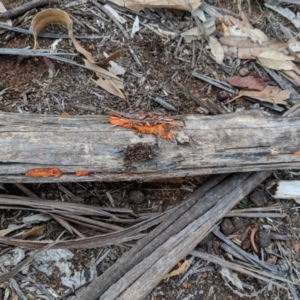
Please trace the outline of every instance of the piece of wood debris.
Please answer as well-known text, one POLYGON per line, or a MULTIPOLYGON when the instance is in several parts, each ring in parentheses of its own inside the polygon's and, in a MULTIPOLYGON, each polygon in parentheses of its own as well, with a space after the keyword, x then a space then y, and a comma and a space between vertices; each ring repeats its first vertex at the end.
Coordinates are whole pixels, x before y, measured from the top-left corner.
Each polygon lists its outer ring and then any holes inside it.
POLYGON ((300 180, 290 180, 288 181, 284 180, 280 180, 277 185, 277 189, 275 194, 273 197, 276 199, 294 199, 299 205, 300 203, 300 180))
POLYGON ((165 275, 164 279, 168 279, 172 277, 177 276, 181 274, 184 274, 187 269, 189 265, 189 260, 188 259, 184 260, 184 262, 180 263, 179 262, 179 267, 171 272, 165 275))

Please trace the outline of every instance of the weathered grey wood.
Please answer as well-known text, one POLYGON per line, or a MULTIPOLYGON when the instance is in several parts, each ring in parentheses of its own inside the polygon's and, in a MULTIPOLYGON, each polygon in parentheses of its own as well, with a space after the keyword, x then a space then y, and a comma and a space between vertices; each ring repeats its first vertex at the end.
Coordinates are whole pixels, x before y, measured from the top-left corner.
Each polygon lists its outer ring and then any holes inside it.
POLYGON ((300 157, 292 153, 300 148, 300 117, 286 118, 268 116, 259 111, 250 111, 242 113, 202 117, 194 115, 189 115, 182 117, 184 127, 173 131, 177 140, 173 141, 159 139, 153 135, 144 134, 142 137, 132 130, 111 126, 105 116, 71 116, 67 117, 55 116, 27 115, 0 113, 0 143, 1 147, 0 158, 0 182, 47 182, 70 181, 112 181, 144 179, 232 172, 266 170, 300 167, 300 157), (123 150, 128 146, 141 142, 148 144, 154 153, 153 159, 133 164, 129 167, 125 167, 123 150), (31 178, 23 176, 28 170, 43 167, 56 167, 62 170, 64 175, 59 178, 31 178), (93 174, 86 177, 75 177, 75 171, 83 169, 92 170, 93 174))
MULTIPOLYGON (((190 195, 188 197, 182 204, 167 212, 165 220, 163 222, 150 232, 129 251, 125 253, 104 273, 93 281, 80 295, 83 296, 88 300, 94 299, 101 295, 113 284, 119 280, 131 269, 149 255, 165 241, 171 237, 187 225, 197 217, 201 215, 214 205, 219 200, 214 194, 210 194, 210 199, 196 209, 194 207, 198 201, 214 187, 225 179, 227 175, 223 174, 221 175, 216 175, 206 182, 198 189, 190 195), (189 215, 187 212, 192 212, 193 215, 189 215)), ((223 182, 222 185, 224 187, 227 182, 223 182)))
MULTIPOLYGON (((87 300, 102 299, 108 300, 119 299, 144 299, 147 295, 163 278, 166 273, 179 261, 189 254, 195 247, 224 215, 237 203, 271 174, 268 172, 261 172, 252 174, 246 173, 232 175, 212 188, 199 198, 192 199, 191 204, 187 210, 174 212, 177 218, 172 224, 163 228, 164 222, 154 230, 161 228, 157 235, 148 241, 148 235, 138 242, 136 246, 126 253, 113 266, 100 276, 93 281, 90 285, 77 296, 76 300, 82 299, 82 297, 87 300), (143 240, 147 240, 147 244, 143 243, 143 240), (144 248, 140 249, 142 244, 144 248)), ((184 205, 188 205, 187 201, 184 205)))

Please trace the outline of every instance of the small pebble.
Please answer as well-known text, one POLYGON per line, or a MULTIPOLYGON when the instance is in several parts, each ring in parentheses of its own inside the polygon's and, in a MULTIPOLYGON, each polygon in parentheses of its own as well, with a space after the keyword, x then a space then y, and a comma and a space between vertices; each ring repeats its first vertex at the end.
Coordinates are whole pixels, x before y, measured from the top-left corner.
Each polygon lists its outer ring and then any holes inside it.
POLYGON ((233 224, 229 218, 225 218, 221 223, 220 228, 221 226, 221 229, 224 234, 224 235, 228 236, 229 235, 235 231, 235 228, 233 224))
POLYGON ((225 91, 220 91, 217 96, 218 100, 226 100, 229 96, 229 94, 225 91))
POLYGON ((131 191, 129 194, 129 198, 128 198, 130 203, 135 204, 140 204, 144 202, 145 200, 145 196, 143 192, 142 191, 134 190, 136 191, 131 191))
POLYGON ((259 248, 264 248, 268 247, 271 243, 271 240, 269 235, 266 231, 262 230, 261 230, 257 232, 256 236, 256 240, 258 244, 261 247, 259 248))
POLYGON ((250 199, 256 206, 257 207, 265 207, 267 204, 267 202, 264 191, 262 190, 257 190, 250 195, 250 199))
POLYGON ((239 75, 242 76, 247 76, 249 74, 249 70, 246 68, 241 68, 239 71, 239 75))
POLYGON ((245 224, 244 220, 238 217, 233 217, 232 220, 232 222, 234 226, 236 231, 237 231, 243 228, 245 224))
POLYGON ((242 249, 244 250, 248 250, 250 248, 251 244, 249 239, 247 239, 243 241, 242 244, 242 249))
POLYGON ((116 261, 118 257, 114 254, 112 253, 111 252, 108 256, 109 259, 113 261, 116 261))

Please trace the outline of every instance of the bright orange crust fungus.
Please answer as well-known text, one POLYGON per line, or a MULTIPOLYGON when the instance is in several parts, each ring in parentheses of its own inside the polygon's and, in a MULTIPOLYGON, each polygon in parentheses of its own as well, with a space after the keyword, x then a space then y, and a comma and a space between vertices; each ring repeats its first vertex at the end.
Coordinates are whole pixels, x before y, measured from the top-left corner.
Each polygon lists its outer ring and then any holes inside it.
POLYGON ((161 137, 161 138, 170 139, 174 137, 173 133, 169 130, 180 126, 176 123, 175 123, 173 119, 168 119, 160 120, 158 116, 148 117, 141 120, 137 119, 133 119, 125 118, 112 114, 111 114, 109 120, 110 124, 125 127, 123 128, 135 129, 142 133, 151 134, 155 134, 161 137))
POLYGON ((54 177, 58 178, 59 177, 63 174, 61 170, 57 168, 39 168, 41 169, 37 169, 29 170, 25 175, 25 176, 30 177, 54 177))
POLYGON ((300 155, 300 150, 296 151, 292 154, 296 155, 300 155))
POLYGON ((89 170, 80 170, 76 171, 76 176, 79 177, 86 176, 90 174, 92 172, 89 170))

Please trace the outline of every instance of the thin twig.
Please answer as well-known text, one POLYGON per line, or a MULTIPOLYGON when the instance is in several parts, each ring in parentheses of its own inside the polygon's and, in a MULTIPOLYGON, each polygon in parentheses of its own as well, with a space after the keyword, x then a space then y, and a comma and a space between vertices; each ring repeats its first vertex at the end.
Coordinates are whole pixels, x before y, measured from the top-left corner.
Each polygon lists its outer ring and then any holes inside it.
POLYGON ((226 261, 225 260, 209 254, 194 250, 189 254, 198 257, 206 261, 209 261, 214 263, 237 271, 251 276, 262 280, 273 284, 281 288, 287 289, 282 285, 270 279, 267 276, 274 279, 280 280, 284 282, 290 282, 290 281, 282 277, 277 276, 257 270, 251 270, 248 268, 226 261))
POLYGON ((254 226, 251 231, 250 237, 250 241, 253 249, 257 254, 258 252, 258 250, 256 246, 255 240, 254 240, 256 232, 258 231, 258 227, 254 226))
MULTIPOLYGON (((32 31, 30 30, 25 29, 17 27, 11 26, 5 24, 0 22, 0 28, 5 29, 11 31, 32 35, 32 31)), ((70 39, 70 36, 68 35, 53 34, 53 33, 40 32, 38 35, 40 37, 48 38, 53 39, 70 39)), ((109 36, 90 35, 83 36, 81 35, 75 35, 73 36, 77 39, 103 39, 108 37, 109 36)))
POLYGON ((142 69, 142 65, 140 61, 135 53, 131 47, 129 47, 129 50, 135 61, 139 68, 142 69))
MULTIPOLYGON (((72 234, 74 234, 75 233, 78 237, 83 238, 85 237, 67 221, 63 219, 59 216, 49 213, 50 216, 55 220, 69 232, 72 234)), ((15 183, 16 188, 17 187, 25 193, 26 195, 35 199, 39 199, 39 197, 33 192, 29 189, 23 184, 19 183, 15 183)))
POLYGON ((36 8, 50 4, 55 3, 60 1, 58 0, 34 0, 30 2, 17 7, 7 11, 0 14, 0 18, 8 19, 17 17, 17 16, 21 15, 34 8, 36 8))
POLYGON ((111 13, 110 11, 105 8, 105 7, 100 4, 95 0, 90 0, 90 2, 94 4, 97 7, 111 18, 111 19, 117 26, 121 31, 126 39, 130 39, 130 38, 128 34, 124 28, 119 22, 111 13))
POLYGON ((189 8, 192 16, 203 35, 207 42, 209 41, 209 38, 206 32, 204 27, 200 21, 197 15, 196 15, 194 10, 189 0, 185 0, 185 1, 189 8))

